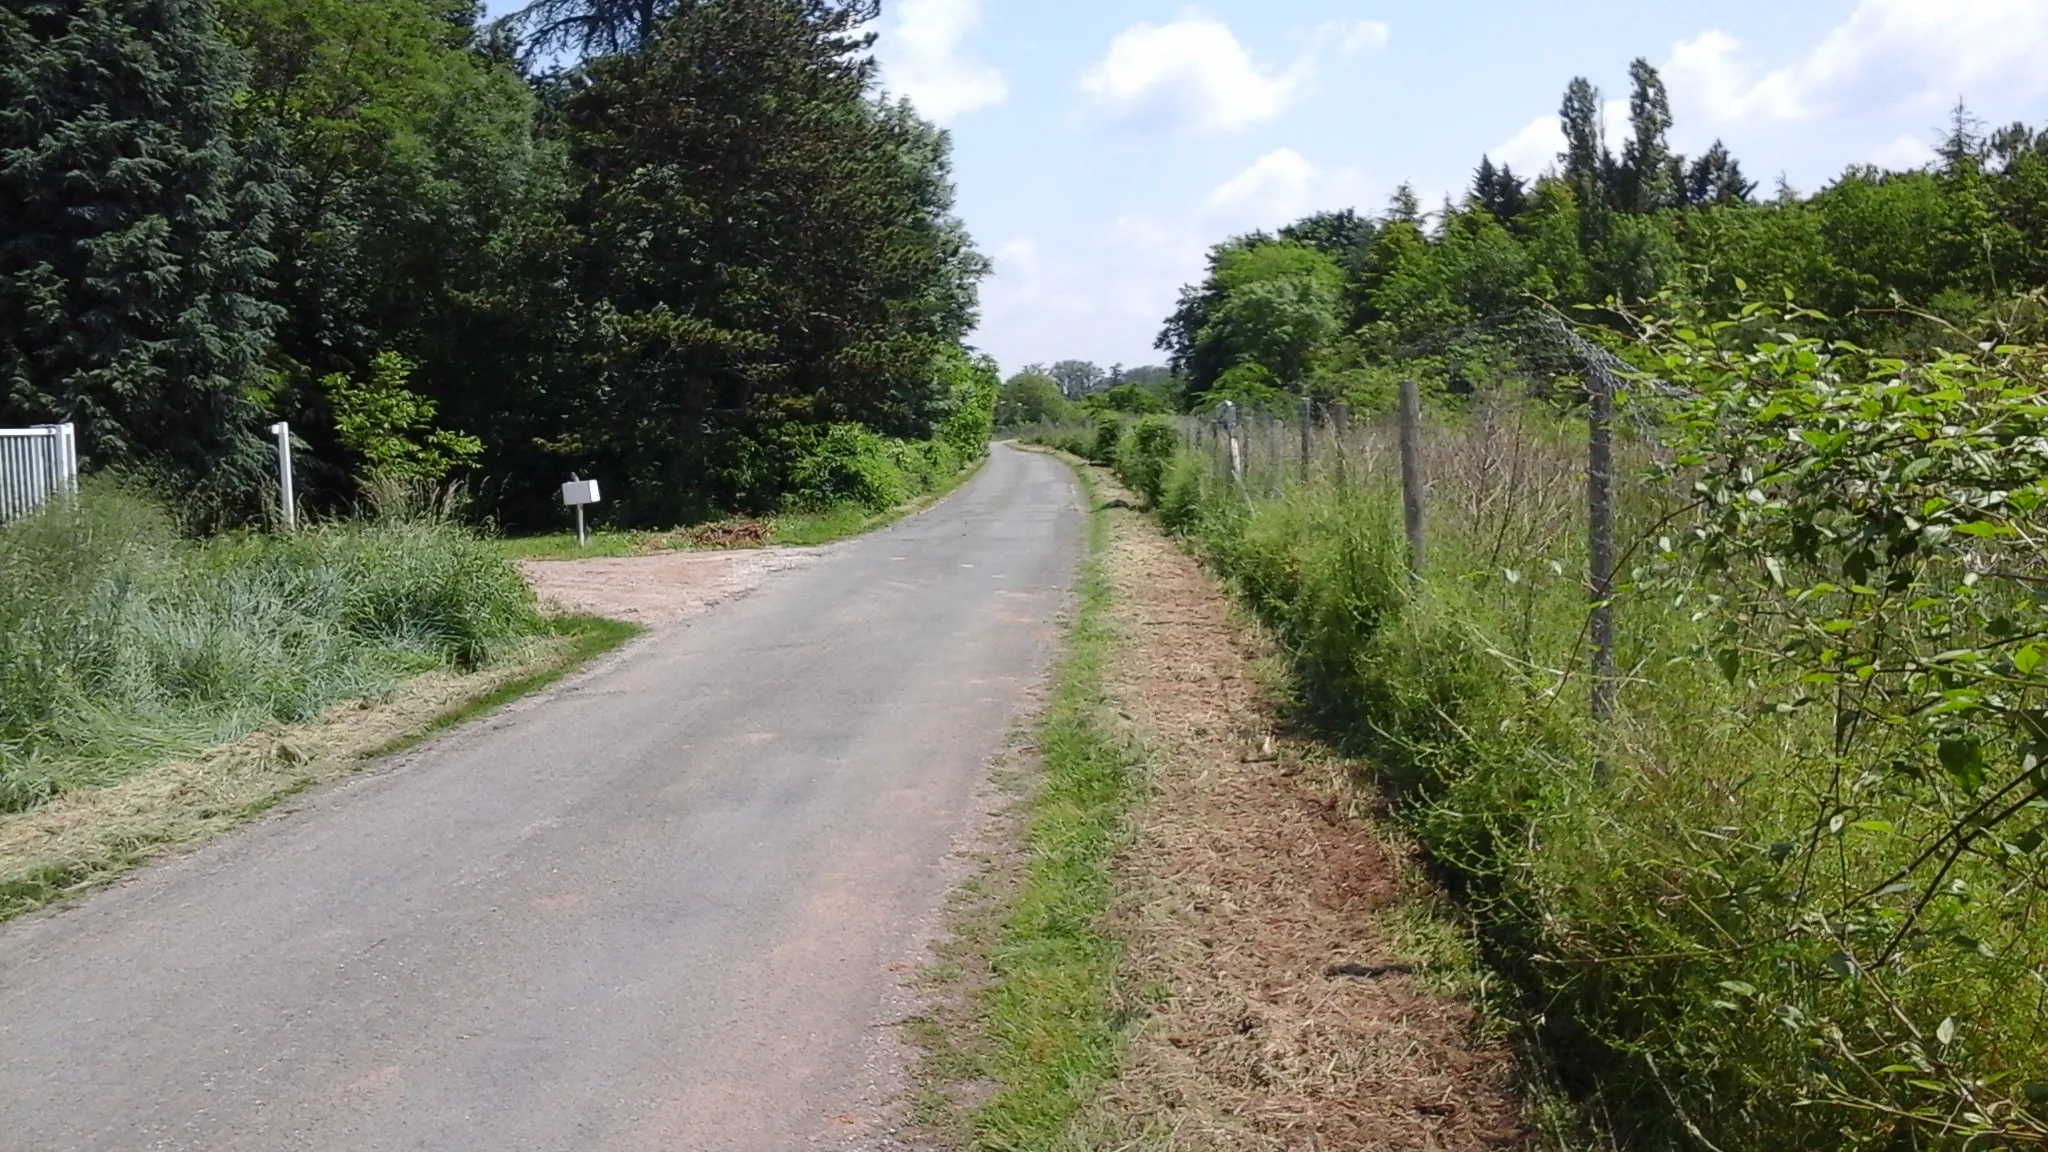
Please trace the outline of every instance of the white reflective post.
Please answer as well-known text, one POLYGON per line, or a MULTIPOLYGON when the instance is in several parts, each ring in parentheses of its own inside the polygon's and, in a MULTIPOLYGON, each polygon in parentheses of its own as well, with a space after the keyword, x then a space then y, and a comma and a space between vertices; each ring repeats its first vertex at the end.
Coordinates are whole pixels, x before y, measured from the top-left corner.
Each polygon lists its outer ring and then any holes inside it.
POLYGON ((282 518, 286 530, 296 530, 296 513, 292 458, 290 442, 290 431, 288 422, 280 421, 270 426, 269 431, 275 435, 277 440, 278 472, 282 518))

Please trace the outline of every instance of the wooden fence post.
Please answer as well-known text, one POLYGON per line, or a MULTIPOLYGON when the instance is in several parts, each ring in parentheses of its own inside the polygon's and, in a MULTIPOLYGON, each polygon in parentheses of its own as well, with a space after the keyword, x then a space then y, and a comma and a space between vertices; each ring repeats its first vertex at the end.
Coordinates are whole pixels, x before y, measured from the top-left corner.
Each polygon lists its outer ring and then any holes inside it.
POLYGON ((1346 463, 1346 441, 1349 427, 1350 407, 1347 402, 1337 401, 1330 406, 1330 411, 1335 452, 1335 462, 1337 483, 1340 489, 1344 488, 1348 483, 1346 463))
MULTIPOLYGON (((1594 649, 1591 715, 1596 725, 1604 725, 1613 714, 1616 688, 1612 594, 1614 564, 1612 427, 1615 381, 1605 366, 1596 361, 1589 364, 1589 445, 1588 470, 1590 638, 1594 649)), ((1601 776, 1606 776, 1605 760, 1597 762, 1601 776)))
POLYGON ((1419 579, 1424 569, 1424 517, 1419 390, 1414 380, 1403 380, 1400 385, 1400 444, 1402 471, 1404 516, 1409 546, 1409 564, 1411 575, 1419 579))
POLYGON ((1311 467, 1312 433, 1315 416, 1314 400, 1305 395, 1300 402, 1301 417, 1300 442, 1300 473, 1304 486, 1308 483, 1311 467))

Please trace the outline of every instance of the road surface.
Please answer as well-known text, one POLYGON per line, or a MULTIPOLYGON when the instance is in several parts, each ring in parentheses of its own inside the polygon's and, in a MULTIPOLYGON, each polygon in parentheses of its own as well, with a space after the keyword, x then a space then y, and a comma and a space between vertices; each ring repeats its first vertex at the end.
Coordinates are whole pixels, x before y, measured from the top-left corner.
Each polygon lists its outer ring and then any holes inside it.
POLYGON ((0 927, 0 1148, 30 1150, 300 1150, 789 1152, 808 1147, 867 1147, 890 1085, 904 971, 920 957, 958 870, 953 851, 976 834, 988 805, 986 765, 1047 666, 1082 545, 1084 516, 1070 474, 1053 459, 998 447, 982 475, 938 507, 773 578, 751 596, 641 642, 625 658, 540 700, 431 744, 397 768, 314 794, 302 805, 71 906, 0 927))

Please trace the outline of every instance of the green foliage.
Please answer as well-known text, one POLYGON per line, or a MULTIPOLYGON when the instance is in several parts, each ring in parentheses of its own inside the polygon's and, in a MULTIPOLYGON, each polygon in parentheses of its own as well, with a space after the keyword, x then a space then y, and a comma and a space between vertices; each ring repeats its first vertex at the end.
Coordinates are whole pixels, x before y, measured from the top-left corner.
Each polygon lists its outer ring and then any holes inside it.
POLYGON ((1063 394, 1057 382, 1050 376, 1042 372, 1026 371, 1015 375, 1003 384, 997 407, 995 423, 1002 427, 1064 422, 1073 416, 1074 406, 1063 394))
POLYGON ((79 499, 61 502, 0 532, 0 807, 18 811, 69 788, 102 785, 161 757, 236 738, 269 722, 308 720, 337 701, 378 691, 422 670, 480 665, 539 631, 532 595, 515 570, 482 541, 444 522, 396 521, 320 527, 289 537, 249 536, 197 543, 178 538, 162 508, 104 483, 93 483, 79 499))
POLYGON ((1211 251, 1209 279, 1201 286, 1184 290, 1180 307, 1159 342, 1171 355, 1174 369, 1186 375, 1190 398, 1205 396, 1233 369, 1255 366, 1283 387, 1300 388, 1308 379, 1323 348, 1341 331, 1345 273, 1331 257, 1301 241, 1276 241, 1261 235, 1228 242, 1211 251))
MULTIPOLYGON (((856 423, 894 440, 943 443, 958 462, 978 456, 994 401, 993 371, 962 348, 985 263, 953 214, 947 135, 880 93, 860 26, 873 10, 786 0, 720 0, 637 9, 623 50, 544 75, 523 74, 512 34, 465 0, 41 0, 0 12, 0 146, 11 158, 0 178, 0 420, 76 419, 90 463, 144 469, 182 497, 207 484, 219 491, 195 504, 245 516, 268 464, 256 427, 281 415, 302 431, 301 497, 314 509, 344 505, 360 472, 414 480, 476 465, 480 507, 509 525, 546 519, 554 486, 573 471, 606 479, 613 518, 674 523, 725 508, 775 508, 812 431, 856 423), (433 414, 476 440, 431 431, 433 414)), ((899 466, 925 474, 946 462, 923 450, 899 466)))
POLYGON ((1150 507, 1159 504, 1173 459, 1180 446, 1179 430, 1169 418, 1153 416, 1132 423, 1123 429, 1114 457, 1114 467, 1121 479, 1145 498, 1150 507))
POLYGON ((997 366, 991 358, 970 354, 956 345, 945 348, 934 358, 932 371, 943 389, 941 411, 932 439, 950 451, 955 462, 953 471, 983 456, 994 431, 1001 390, 997 366))
POLYGON ((952 212, 947 136, 902 104, 879 104, 852 15, 793 0, 713 0, 679 8, 636 52, 594 60, 562 109, 579 182, 570 218, 578 231, 578 273, 592 286, 583 388, 568 428, 582 472, 617 478, 621 513, 640 520, 674 518, 691 510, 690 500, 742 505, 762 502, 760 460, 792 426, 862 425, 883 436, 926 440, 949 413, 950 380, 930 368, 972 324, 975 284, 986 268, 952 212))
POLYGON ((471 465, 482 454, 482 442, 473 437, 432 428, 437 405, 405 387, 414 365, 396 352, 384 352, 372 359, 368 379, 358 382, 339 372, 321 380, 333 408, 339 443, 363 461, 366 480, 408 480, 432 483, 442 481, 451 471, 471 465))
POLYGON ((916 496, 943 488, 967 465, 986 453, 986 423, 980 440, 974 441, 974 455, 964 457, 954 442, 947 440, 907 441, 881 436, 860 425, 842 424, 819 430, 796 458, 784 483, 784 506, 793 511, 821 512, 843 506, 871 513, 885 512, 916 496))
POLYGON ((338 503, 353 495, 344 479, 363 461, 360 453, 332 436, 327 379, 373 377, 377 355, 396 349, 416 366, 409 388, 435 400, 450 420, 494 440, 494 470, 503 471, 505 426, 543 408, 521 385, 558 358, 549 351, 570 311, 554 300, 528 301, 518 282, 522 273, 551 281, 563 279, 558 267, 522 269, 534 231, 548 224, 563 176, 560 152, 535 141, 536 100, 516 70, 477 32, 475 12, 461 0, 222 0, 228 32, 252 62, 251 88, 237 109, 243 122, 280 138, 294 196, 278 216, 272 244, 276 300, 284 310, 269 357, 270 381, 258 398, 309 433, 308 446, 327 467, 306 468, 301 481, 314 505, 338 503))
POLYGON ((792 473, 788 501, 793 508, 815 511, 843 504, 878 511, 902 502, 910 494, 910 484, 901 467, 901 455, 892 443, 860 425, 845 424, 828 427, 813 447, 802 455, 792 473))
POLYGON ((1741 320, 1656 331, 1660 370, 1695 395, 1678 405, 1675 468, 1695 478, 1688 532, 1660 543, 1667 565, 1645 576, 1645 588, 1703 599, 1712 628, 1697 648, 1735 686, 1755 723, 1815 733, 1793 753, 1815 804, 1808 823, 1783 828, 1783 852, 1753 842, 1727 853, 1779 914, 1750 913, 1779 934, 1770 949, 1790 964, 1838 971, 1840 984, 1819 1000, 1772 981, 1753 994, 1759 1009, 1787 1013, 1788 1038, 1813 1056, 1805 1091, 1831 1103, 1892 1113, 1932 1133, 1954 1125, 2042 1137, 2048 1124, 2014 1074, 2048 1062, 2048 1037, 2025 990, 2048 955, 2035 925, 2048 884, 2048 775, 2048 667, 2036 524, 2048 496, 2048 347, 2008 346, 1904 361, 1784 331, 1792 315, 1750 309, 1741 320))
POLYGON ((1123 435, 1125 423, 1122 414, 1113 412, 1097 412, 1092 420, 1093 436, 1082 455, 1092 462, 1105 466, 1114 466, 1123 435))
POLYGON ((1582 432, 1535 405, 1479 395, 1468 415, 1430 424, 1429 569, 1420 582, 1408 578, 1397 480, 1382 466, 1249 494, 1219 474, 1209 454, 1183 453, 1167 467, 1156 509, 1163 522, 1188 536, 1272 626, 1293 660, 1304 715, 1374 765, 1396 809, 1475 913, 1487 959, 1514 989, 1559 1080, 1608 1138, 1625 1147, 1956 1148, 2022 1146, 2048 1135, 2048 1032, 2039 1013, 2048 814, 2041 767, 2047 645, 2033 526, 2048 495, 2048 348, 2009 346, 1896 360, 1793 331, 1822 319, 1753 309, 1734 322, 1653 325, 1645 355, 1666 386, 1632 421, 1670 430, 1671 452, 1623 443, 1645 483, 1623 486, 1619 664, 1627 671, 1616 716, 1597 727, 1588 718, 1582 432))
POLYGON ((48 0, 0 7, 0 248, 0 425, 64 419, 78 422, 84 451, 94 465, 149 463, 187 488, 209 480, 222 488, 249 483, 261 465, 261 444, 254 434, 255 410, 247 400, 276 312, 267 301, 267 235, 280 202, 274 167, 262 142, 237 140, 231 117, 245 78, 236 55, 220 36, 212 0, 48 0))
POLYGON ((1106 411, 1137 415, 1170 413, 1173 409, 1155 390, 1136 384, 1121 384, 1090 394, 1083 402, 1083 408, 1092 411, 1106 411))
POLYGON ((1529 185, 1484 160, 1467 198, 1428 222, 1405 185, 1377 220, 1320 212, 1279 231, 1231 237, 1213 247, 1204 281, 1186 287, 1156 340, 1190 382, 1183 410, 1206 410, 1222 399, 1281 415, 1294 394, 1383 396, 1376 373, 1393 371, 1462 395, 1511 379, 1543 392, 1556 377, 1577 372, 1529 319, 1572 304, 1600 307, 1617 329, 1622 311, 1662 295, 1686 299, 1720 315, 1755 300, 1800 299, 1822 309, 1799 319, 1822 334, 1902 356, 2039 330, 2039 304, 2013 304, 2048 287, 2048 138, 2020 124, 1986 135, 1959 107, 1938 164, 1902 173, 1855 166, 1814 196, 1758 204, 1738 162, 1719 141, 1695 159, 1671 151, 1672 116, 1662 79, 1639 59, 1631 65, 1630 135, 1615 152, 1604 135, 1601 94, 1583 77, 1570 83, 1560 109, 1562 169, 1529 185))

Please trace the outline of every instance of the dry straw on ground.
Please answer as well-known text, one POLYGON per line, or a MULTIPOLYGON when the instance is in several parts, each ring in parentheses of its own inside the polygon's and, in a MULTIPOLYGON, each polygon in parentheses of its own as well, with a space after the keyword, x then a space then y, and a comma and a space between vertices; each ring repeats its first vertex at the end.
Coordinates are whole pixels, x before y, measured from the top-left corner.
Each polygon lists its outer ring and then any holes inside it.
POLYGON ((1243 1150, 1488 1149, 1525 1146, 1506 1048, 1481 1039, 1471 1008, 1423 985, 1395 949, 1381 914, 1399 898, 1405 868, 1369 823, 1356 818, 1358 785, 1309 761, 1305 747, 1274 736, 1275 704, 1257 671, 1271 647, 1234 616, 1229 601, 1199 564, 1134 513, 1115 513, 1109 562, 1116 595, 1110 612, 1118 637, 1107 679, 1114 701, 1150 748, 1151 788, 1122 871, 1120 908, 1132 941, 1123 983, 1151 1003, 1132 1039, 1125 1072, 1099 1111, 1090 1140, 1095 1147, 1243 1150))

